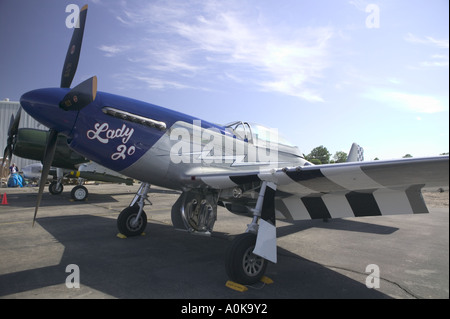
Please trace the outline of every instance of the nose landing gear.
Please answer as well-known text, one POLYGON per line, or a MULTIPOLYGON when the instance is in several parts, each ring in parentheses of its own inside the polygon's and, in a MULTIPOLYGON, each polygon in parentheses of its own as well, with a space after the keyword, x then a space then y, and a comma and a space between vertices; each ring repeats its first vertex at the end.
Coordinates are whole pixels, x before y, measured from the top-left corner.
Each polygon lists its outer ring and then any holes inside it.
POLYGON ((147 217, 144 211, 142 211, 139 217, 139 205, 135 204, 134 206, 130 206, 124 209, 120 214, 117 220, 117 226, 120 233, 128 237, 137 236, 143 233, 146 227, 147 223, 147 217))

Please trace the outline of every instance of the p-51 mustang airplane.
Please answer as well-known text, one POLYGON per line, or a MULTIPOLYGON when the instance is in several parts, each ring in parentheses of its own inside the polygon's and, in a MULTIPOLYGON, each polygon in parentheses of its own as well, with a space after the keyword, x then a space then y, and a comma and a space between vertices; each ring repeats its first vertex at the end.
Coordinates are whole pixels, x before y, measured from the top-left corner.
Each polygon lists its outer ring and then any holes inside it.
MULTIPOLYGON (((127 236, 140 235, 146 227, 147 218, 143 208, 151 184, 183 191, 171 210, 173 226, 193 232, 211 233, 217 217, 217 206, 222 205, 233 213, 249 215, 253 218, 245 233, 235 238, 227 252, 226 270, 231 280, 244 284, 254 283, 262 277, 269 261, 276 262, 276 218, 283 218, 289 221, 316 218, 335 218, 428 212, 420 191, 423 187, 448 185, 449 156, 368 162, 357 162, 315 166, 305 160, 299 150, 265 127, 240 121, 222 126, 158 106, 96 90, 97 78, 93 77, 70 89, 79 58, 87 11, 87 5, 80 12, 80 27, 73 32, 62 73, 60 88, 37 89, 24 94, 20 101, 22 107, 38 121, 51 128, 44 157, 42 176, 47 175, 54 154, 58 133, 67 137, 69 147, 85 157, 132 178, 142 181, 142 185, 128 207, 121 212, 117 221, 119 231, 127 236)), ((40 186, 34 218, 34 223, 42 195, 42 185, 40 186)))

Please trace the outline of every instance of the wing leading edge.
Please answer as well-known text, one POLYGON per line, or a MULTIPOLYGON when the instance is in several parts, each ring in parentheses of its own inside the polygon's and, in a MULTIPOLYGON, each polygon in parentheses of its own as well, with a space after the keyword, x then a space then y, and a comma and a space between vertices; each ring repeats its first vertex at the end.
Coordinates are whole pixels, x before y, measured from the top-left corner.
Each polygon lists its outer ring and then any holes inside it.
POLYGON ((440 156, 438 157, 414 158, 382 161, 358 162, 286 168, 268 171, 262 171, 232 174, 210 174, 201 176, 197 175, 204 183, 213 188, 228 188, 234 186, 238 186, 245 181, 266 181, 275 183, 277 187, 275 206, 277 217, 292 220, 370 216, 400 214, 406 214, 429 213, 420 191, 426 187, 436 187, 449 186, 449 156, 440 156))

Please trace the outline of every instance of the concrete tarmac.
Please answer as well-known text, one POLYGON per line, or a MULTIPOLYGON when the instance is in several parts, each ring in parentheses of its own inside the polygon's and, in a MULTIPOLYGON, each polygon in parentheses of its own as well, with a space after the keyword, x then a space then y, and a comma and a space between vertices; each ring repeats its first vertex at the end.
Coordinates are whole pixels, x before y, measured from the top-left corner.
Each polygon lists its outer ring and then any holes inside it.
POLYGON ((412 299, 449 298, 449 221, 448 192, 439 195, 447 197, 447 206, 430 207, 430 214, 337 219, 326 222, 319 220, 298 222, 294 224, 277 222, 278 264, 269 264, 266 274, 275 283, 254 285, 244 292, 235 291, 225 286, 228 279, 224 267, 224 254, 234 236, 245 231, 249 218, 234 215, 220 207, 218 217, 212 236, 206 237, 175 230, 171 225, 170 210, 179 193, 153 186, 149 194, 153 205, 144 207, 149 219, 145 235, 126 239, 117 237, 116 219, 122 209, 128 205, 140 185, 88 184, 89 200, 75 203, 69 199, 72 186, 66 186, 62 195, 51 195, 45 190, 36 225, 31 227, 38 188, 0 188, 1 197, 6 193, 8 204, 0 206, 0 298, 134 298, 183 299, 317 299, 328 298, 412 299), (72 265, 77 265, 80 287, 72 287, 76 273, 72 265), (373 278, 378 273, 381 278, 373 278))

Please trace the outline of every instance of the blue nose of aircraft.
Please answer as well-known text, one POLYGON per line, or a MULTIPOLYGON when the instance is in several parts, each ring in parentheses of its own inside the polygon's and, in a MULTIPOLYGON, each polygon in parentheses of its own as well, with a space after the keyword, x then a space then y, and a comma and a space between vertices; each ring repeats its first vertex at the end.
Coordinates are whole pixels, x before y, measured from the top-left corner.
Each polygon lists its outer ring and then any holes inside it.
POLYGON ((65 135, 69 136, 76 121, 78 113, 78 111, 65 111, 59 107, 59 103, 70 90, 67 88, 48 88, 46 89, 39 89, 27 92, 21 96, 20 103, 27 113, 31 115, 35 119, 47 127, 65 135))

